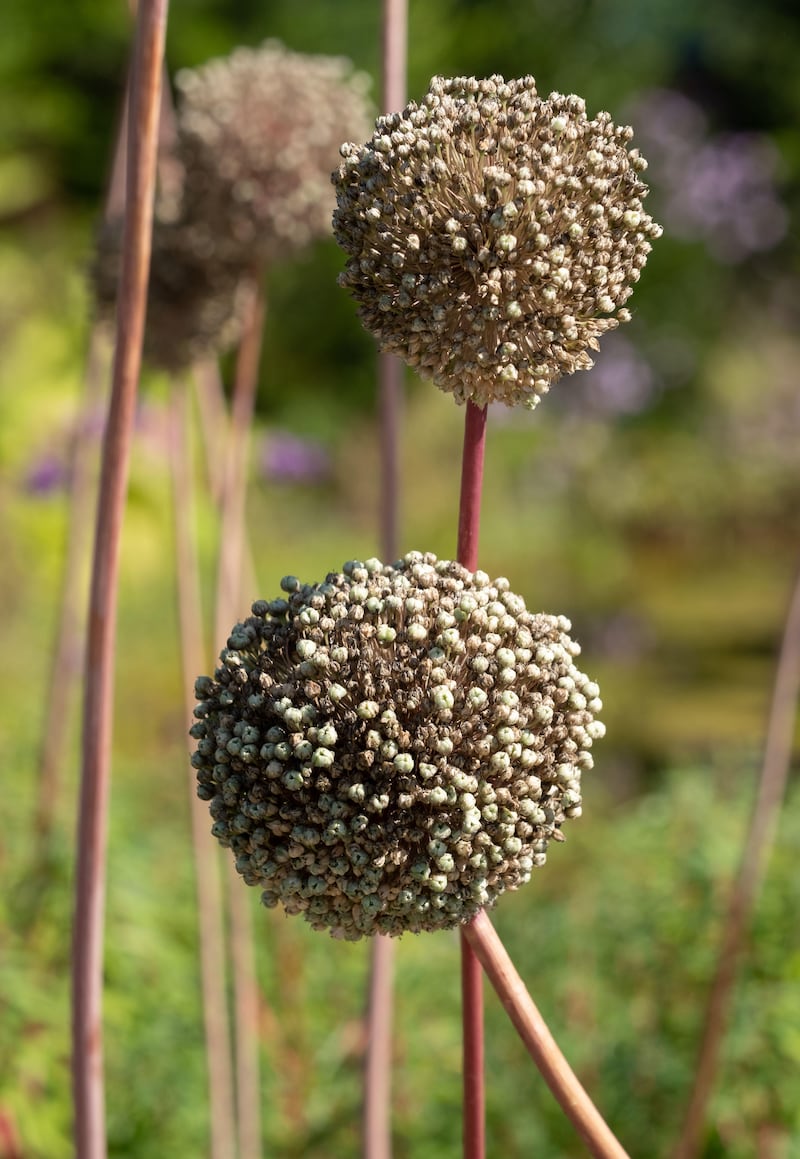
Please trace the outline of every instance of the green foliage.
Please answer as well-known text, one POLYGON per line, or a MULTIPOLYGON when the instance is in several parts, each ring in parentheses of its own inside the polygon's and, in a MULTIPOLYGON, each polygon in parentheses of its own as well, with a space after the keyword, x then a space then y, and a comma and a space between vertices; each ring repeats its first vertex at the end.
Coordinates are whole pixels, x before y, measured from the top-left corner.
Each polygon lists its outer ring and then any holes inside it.
MULTIPOLYGON (((493 920, 558 1041, 631 1154, 664 1153, 674 1138, 688 1093, 702 1012, 729 886, 745 825, 751 786, 730 770, 682 769, 635 804, 622 805, 596 789, 583 820, 526 889, 504 898, 493 920)), ((188 821, 181 799, 185 778, 181 748, 172 744, 156 764, 118 767, 112 826, 105 1008, 110 1155, 203 1154, 207 1125, 188 821), (161 782, 168 770, 173 809, 166 807, 161 782)), ((316 935, 299 922, 260 910, 254 913, 265 1007, 262 1028, 265 1138, 269 1149, 288 1155, 357 1155, 359 1025, 368 950, 316 935)), ((66 976, 69 953, 69 856, 66 840, 35 897, 30 884, 36 870, 25 842, 25 807, 14 801, 8 854, 16 867, 11 890, 4 895, 0 1051, 0 1104, 12 1110, 31 1159, 55 1159, 69 1154, 66 976)), ((795 794, 787 808, 746 951, 711 1122, 730 1156, 746 1156, 759 1129, 771 1126, 791 1138, 800 1128, 793 1077, 800 1062, 799 953, 785 940, 800 902, 795 866, 800 844, 800 802, 795 794)), ((445 934, 405 938, 398 945, 395 1150, 399 1156, 458 1156, 460 1064, 456 937, 445 934)), ((488 999, 488 1128, 490 1148, 521 1157, 535 1151, 579 1156, 583 1153, 495 1000, 488 999)))

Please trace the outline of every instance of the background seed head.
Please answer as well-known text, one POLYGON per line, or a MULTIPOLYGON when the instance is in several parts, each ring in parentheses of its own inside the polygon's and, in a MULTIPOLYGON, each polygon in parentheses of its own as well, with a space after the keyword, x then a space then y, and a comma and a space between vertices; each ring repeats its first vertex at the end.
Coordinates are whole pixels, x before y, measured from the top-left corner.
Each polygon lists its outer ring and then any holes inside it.
POLYGON ((507 889, 517 889, 545 859, 549 840, 561 840, 565 818, 581 815, 581 773, 592 766, 591 744, 603 733, 597 687, 573 663, 580 650, 564 617, 531 614, 507 583, 429 554, 410 553, 390 567, 377 560, 352 561, 317 585, 285 577, 283 598, 253 604, 252 615, 234 628, 214 676, 198 678, 194 756, 199 796, 209 802, 214 835, 234 853, 236 868, 248 884, 261 887, 264 904, 303 914, 313 927, 347 939, 451 927, 468 920, 507 889))
MULTIPOLYGON (((234 345, 241 337, 256 286, 250 268, 220 253, 206 227, 181 221, 162 221, 157 219, 154 224, 143 357, 155 367, 177 372, 202 359, 216 357, 234 345)), ((119 221, 102 225, 97 237, 95 254, 90 273, 96 313, 100 320, 114 322, 121 259, 122 227, 119 221)))
POLYGON ((507 81, 495 75, 487 80, 434 78, 423 101, 377 120, 374 134, 365 145, 346 143, 340 150, 343 160, 333 177, 337 195, 333 234, 350 258, 339 282, 357 299, 361 319, 385 351, 396 353, 458 401, 521 403, 533 407, 562 375, 590 367, 599 336, 630 318, 624 307, 660 229, 643 209, 645 160, 630 145, 632 129, 615 126, 606 112, 588 120, 582 99, 555 93, 539 98, 533 77, 507 81))
POLYGON ((251 260, 267 260, 329 233, 332 204, 329 177, 342 138, 367 134, 370 116, 365 94, 368 82, 346 59, 293 53, 273 39, 256 48, 239 48, 227 58, 214 59, 197 69, 181 71, 177 76, 179 153, 185 170, 184 197, 188 216, 207 222, 218 239, 225 238, 235 254, 246 253, 251 260))

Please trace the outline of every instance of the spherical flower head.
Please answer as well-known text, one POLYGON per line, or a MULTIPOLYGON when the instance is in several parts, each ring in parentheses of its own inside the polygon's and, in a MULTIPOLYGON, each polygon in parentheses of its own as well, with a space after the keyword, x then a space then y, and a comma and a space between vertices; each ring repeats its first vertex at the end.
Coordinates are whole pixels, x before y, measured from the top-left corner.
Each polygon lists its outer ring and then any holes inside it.
MULTIPOLYGON (((197 361, 216 357, 235 344, 242 335, 256 287, 250 268, 220 254, 204 227, 181 221, 163 221, 157 219, 154 223, 143 356, 151 366, 178 373, 197 361)), ((100 320, 112 322, 115 314, 121 258, 122 236, 121 221, 103 225, 98 235, 94 259, 90 272, 96 312, 100 320)))
POLYGON ((632 130, 615 126, 606 112, 588 120, 582 99, 555 93, 539 98, 533 77, 507 81, 495 75, 487 80, 434 78, 421 104, 409 103, 401 113, 379 118, 373 136, 365 145, 345 144, 340 150, 343 160, 333 178, 337 193, 333 233, 350 258, 339 282, 358 300, 360 318, 384 350, 401 355, 415 370, 460 401, 534 405, 562 375, 590 367, 599 336, 630 318, 624 307, 660 229, 643 209, 645 160, 630 145, 632 130))
POLYGON ((390 567, 377 560, 350 563, 311 586, 290 575, 281 582, 286 597, 253 604, 252 615, 234 628, 214 677, 198 679, 194 755, 199 797, 210 802, 214 835, 234 853, 236 868, 248 884, 262 887, 264 904, 303 914, 313 927, 350 940, 377 933, 392 935, 454 927, 528 880, 566 820, 581 813, 581 776, 592 764, 591 743, 603 733, 597 687, 574 666, 579 650, 563 617, 529 613, 507 582, 428 554, 410 553, 390 567))
POLYGON ((181 71, 177 76, 179 150, 185 170, 184 195, 190 217, 208 222, 218 237, 225 237, 232 248, 258 260, 269 259, 329 233, 332 202, 329 179, 340 141, 351 134, 365 135, 370 118, 365 93, 367 82, 346 59, 293 53, 273 39, 256 48, 239 48, 227 58, 214 59, 197 69, 181 71))

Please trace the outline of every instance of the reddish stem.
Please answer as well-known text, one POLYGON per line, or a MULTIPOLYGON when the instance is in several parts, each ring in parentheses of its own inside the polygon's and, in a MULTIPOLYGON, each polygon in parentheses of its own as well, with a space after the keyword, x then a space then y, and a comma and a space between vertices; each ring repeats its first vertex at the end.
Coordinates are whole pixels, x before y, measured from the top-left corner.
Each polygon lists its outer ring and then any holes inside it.
POLYGON ((481 965, 462 930, 460 941, 461 952, 463 1086, 463 1152, 465 1159, 482 1159, 485 1155, 485 1095, 484 1070, 483 977, 481 965))
MULTIPOLYGON (((465 1159, 485 1159, 485 1115, 483 989, 481 966, 462 931, 461 942, 462 1012, 463 1034, 463 1143, 465 1159)), ((458 532, 457 559, 471 572, 477 569, 478 546, 486 429, 487 409, 468 402, 466 406, 458 532)))
POLYGON ((112 390, 104 441, 88 619, 83 726, 83 754, 78 826, 72 989, 73 997, 72 1059, 74 1092, 76 1150, 81 1159, 104 1159, 106 1153, 102 1037, 102 977, 106 847, 113 703, 113 682, 120 542, 127 487, 128 470, 143 339, 149 267, 167 0, 140 0, 137 15, 131 86, 126 206, 112 390))
POLYGON ((481 500, 484 463, 487 407, 480 408, 469 401, 466 406, 464 441, 463 445, 457 556, 458 562, 471 571, 475 571, 477 566, 481 500))

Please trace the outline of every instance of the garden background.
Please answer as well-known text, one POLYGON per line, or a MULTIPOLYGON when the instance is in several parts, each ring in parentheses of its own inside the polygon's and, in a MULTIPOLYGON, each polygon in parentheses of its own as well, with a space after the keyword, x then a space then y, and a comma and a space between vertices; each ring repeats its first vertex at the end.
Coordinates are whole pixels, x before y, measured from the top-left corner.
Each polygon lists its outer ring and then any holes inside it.
MULTIPOLYGON (((408 95, 420 98, 432 74, 535 74, 541 92, 572 90, 631 125, 650 165, 648 209, 665 227, 633 300, 634 323, 605 339, 595 370, 563 381, 533 414, 491 408, 480 554, 483 569, 509 578, 531 607, 569 615, 589 673, 601 683, 608 733, 586 786, 584 816, 529 885, 497 906, 496 925, 560 1043, 632 1155, 666 1154, 681 1125, 727 891, 737 864, 760 760, 778 645, 800 549, 797 220, 800 185, 800 15, 790 3, 587 0, 411 0, 408 95)), ((87 274, 124 87, 131 24, 123 3, 7 0, 0 57, 0 596, 3 824, 0 845, 0 1116, 32 1159, 69 1156, 68 988, 78 729, 75 719, 53 843, 42 861, 34 837, 37 754, 47 722, 45 697, 64 550, 70 448, 79 418, 90 315, 87 274)), ((166 378, 149 373, 143 383, 123 548, 106 966, 109 1141, 112 1156, 204 1155, 207 1127, 172 541, 166 378)), ((260 595, 272 596, 287 571, 309 580, 378 549, 375 351, 335 279, 343 258, 331 240, 271 270, 247 517, 260 595)), ((263 1001, 260 1016, 265 1154, 324 1156, 357 1155, 367 946, 337 944, 297 923, 258 909, 254 892, 263 1001)), ((798 932, 800 801, 791 788, 751 932, 703 1156, 800 1156, 800 936, 798 932)), ((402 939, 397 964, 395 1147, 397 1158, 444 1159, 460 1154, 457 938, 446 935, 402 939)), ((380 4, 177 0, 169 16, 167 58, 171 72, 273 35, 298 51, 345 55, 377 78, 380 4)), ((401 546, 453 556, 462 416, 447 397, 408 376, 403 440, 401 546)), ((493 998, 488 1002, 488 1153, 509 1156, 583 1154, 493 998)), ((210 603, 216 528, 210 503, 198 511, 210 603)))

